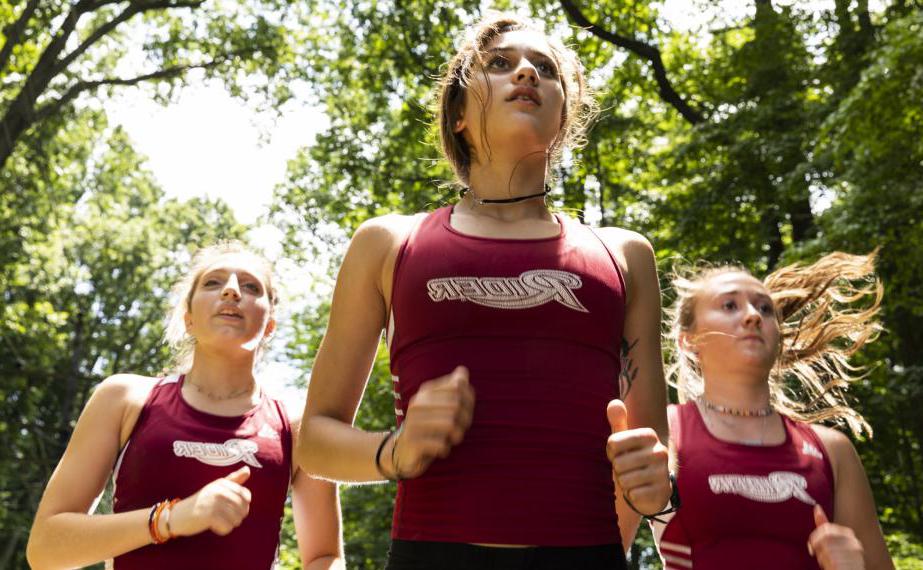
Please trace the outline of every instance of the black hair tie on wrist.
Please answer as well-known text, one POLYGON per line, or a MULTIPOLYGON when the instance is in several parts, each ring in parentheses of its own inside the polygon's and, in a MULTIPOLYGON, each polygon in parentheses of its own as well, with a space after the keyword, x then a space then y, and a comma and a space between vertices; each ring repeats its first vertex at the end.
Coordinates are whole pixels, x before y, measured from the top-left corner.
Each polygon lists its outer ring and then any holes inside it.
POLYGON ((664 510, 651 514, 646 514, 639 511, 628 498, 627 493, 622 493, 622 498, 631 509, 643 517, 665 525, 668 521, 658 517, 675 512, 681 507, 681 502, 677 484, 675 474, 669 473, 669 479, 671 486, 671 494, 668 505, 664 510))
POLYGON ((398 478, 390 476, 384 472, 381 463, 381 455, 384 448, 388 441, 393 438, 396 432, 392 429, 387 433, 378 446, 375 456, 375 464, 379 474, 389 481, 394 481, 398 478))

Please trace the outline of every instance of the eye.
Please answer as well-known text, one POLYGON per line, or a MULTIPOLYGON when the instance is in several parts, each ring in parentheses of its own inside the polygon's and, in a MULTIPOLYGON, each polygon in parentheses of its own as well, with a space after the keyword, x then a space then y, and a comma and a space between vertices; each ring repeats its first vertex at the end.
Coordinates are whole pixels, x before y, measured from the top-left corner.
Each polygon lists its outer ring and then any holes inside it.
POLYGON ((774 313, 774 308, 771 303, 762 303, 759 307, 760 312, 764 314, 769 315, 774 313))
POLYGON ((722 308, 726 311, 732 311, 737 309, 737 305, 736 301, 732 300, 725 300, 722 304, 722 308))
POLYGON ((261 293, 261 289, 260 286, 254 283, 246 283, 243 287, 249 291, 253 293, 257 294, 261 293))
POLYGON ((500 55, 495 55, 488 61, 487 65, 488 69, 495 69, 500 70, 507 69, 510 64, 509 59, 504 56, 500 55))
POLYGON ((203 282, 203 286, 207 287, 212 286, 214 286, 220 284, 220 281, 214 278, 209 278, 203 282))
POLYGON ((539 61, 536 66, 536 69, 542 74, 551 77, 557 77, 557 70, 555 66, 549 61, 544 61, 539 61))

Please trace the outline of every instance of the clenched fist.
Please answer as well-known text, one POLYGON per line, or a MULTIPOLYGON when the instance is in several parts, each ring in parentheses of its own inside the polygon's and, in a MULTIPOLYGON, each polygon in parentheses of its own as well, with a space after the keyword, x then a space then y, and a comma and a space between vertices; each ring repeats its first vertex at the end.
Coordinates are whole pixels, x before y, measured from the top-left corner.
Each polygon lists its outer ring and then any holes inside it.
POLYGON ((628 413, 623 401, 616 399, 608 403, 607 415, 611 430, 607 443, 606 450, 613 467, 613 477, 622 494, 627 498, 637 511, 643 514, 654 514, 664 509, 670 498, 672 491, 669 475, 669 449, 661 443, 655 431, 650 428, 628 429, 628 413))
POLYGON ((817 560, 822 570, 864 570, 863 547, 852 530, 848 527, 829 522, 822 507, 815 505, 814 509, 815 529, 808 538, 808 549, 817 560))
MULTIPOLYGON (((230 474, 209 483, 194 494, 176 504, 169 515, 170 529, 175 536, 188 536, 195 535, 207 530, 223 536, 228 534, 240 525, 249 512, 252 492, 243 485, 250 476, 249 467, 245 466, 230 474)), ((166 536, 166 529, 163 527, 163 535, 166 536)), ((161 526, 165 521, 161 517, 161 526)))
POLYGON ((471 424, 475 399, 474 391, 468 381, 468 370, 460 365, 449 374, 423 383, 410 401, 399 435, 392 440, 390 452, 385 453, 393 459, 391 471, 399 478, 411 478, 421 475, 435 459, 447 457, 452 447, 461 443, 467 430, 471 424))

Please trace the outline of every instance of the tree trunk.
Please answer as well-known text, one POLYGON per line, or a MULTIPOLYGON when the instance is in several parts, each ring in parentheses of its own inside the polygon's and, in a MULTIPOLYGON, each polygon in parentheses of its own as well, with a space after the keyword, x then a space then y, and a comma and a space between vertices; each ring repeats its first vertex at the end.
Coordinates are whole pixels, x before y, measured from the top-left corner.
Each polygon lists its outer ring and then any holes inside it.
POLYGON ((12 529, 7 539, 2 555, 0 558, 0 568, 10 568, 13 555, 16 551, 16 548, 20 541, 22 532, 22 529, 12 529))
POLYGON ((788 213, 792 224, 792 237, 794 243, 800 243, 816 236, 816 227, 814 221, 814 216, 810 206, 809 191, 806 187, 803 193, 796 198, 790 208, 788 213))
POLYGON ((86 314, 83 310, 79 310, 76 316, 73 340, 71 344, 71 361, 69 369, 64 378, 64 388, 60 408, 60 413, 58 429, 58 438, 59 456, 65 450, 71 431, 71 423, 74 417, 74 410, 78 379, 82 377, 80 367, 85 349, 84 331, 86 314))
POLYGON ((0 122, 0 170, 2 170, 13 151, 18 140, 35 121, 35 106, 38 99, 44 92, 57 73, 55 69, 58 57, 64 49, 69 38, 75 29, 85 4, 82 0, 69 12, 57 33, 44 51, 21 89, 0 122))

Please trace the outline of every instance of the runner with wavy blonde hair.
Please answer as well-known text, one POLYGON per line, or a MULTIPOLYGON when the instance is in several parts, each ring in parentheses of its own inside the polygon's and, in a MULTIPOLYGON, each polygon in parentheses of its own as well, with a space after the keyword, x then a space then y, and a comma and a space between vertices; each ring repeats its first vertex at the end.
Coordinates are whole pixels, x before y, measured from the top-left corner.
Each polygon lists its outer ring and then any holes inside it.
POLYGON ((856 435, 872 431, 860 413, 849 406, 845 389, 862 374, 848 359, 882 330, 876 318, 884 290, 874 273, 875 254, 857 256, 836 252, 810 265, 793 264, 777 270, 761 281, 737 265, 679 271, 672 283, 677 294, 669 336, 674 354, 669 376, 679 391, 681 405, 670 407, 671 440, 678 456, 678 482, 684 506, 678 513, 654 525, 665 568, 831 569, 893 567, 884 542, 865 471, 849 439, 837 430, 817 424, 822 421, 843 423, 856 435))

